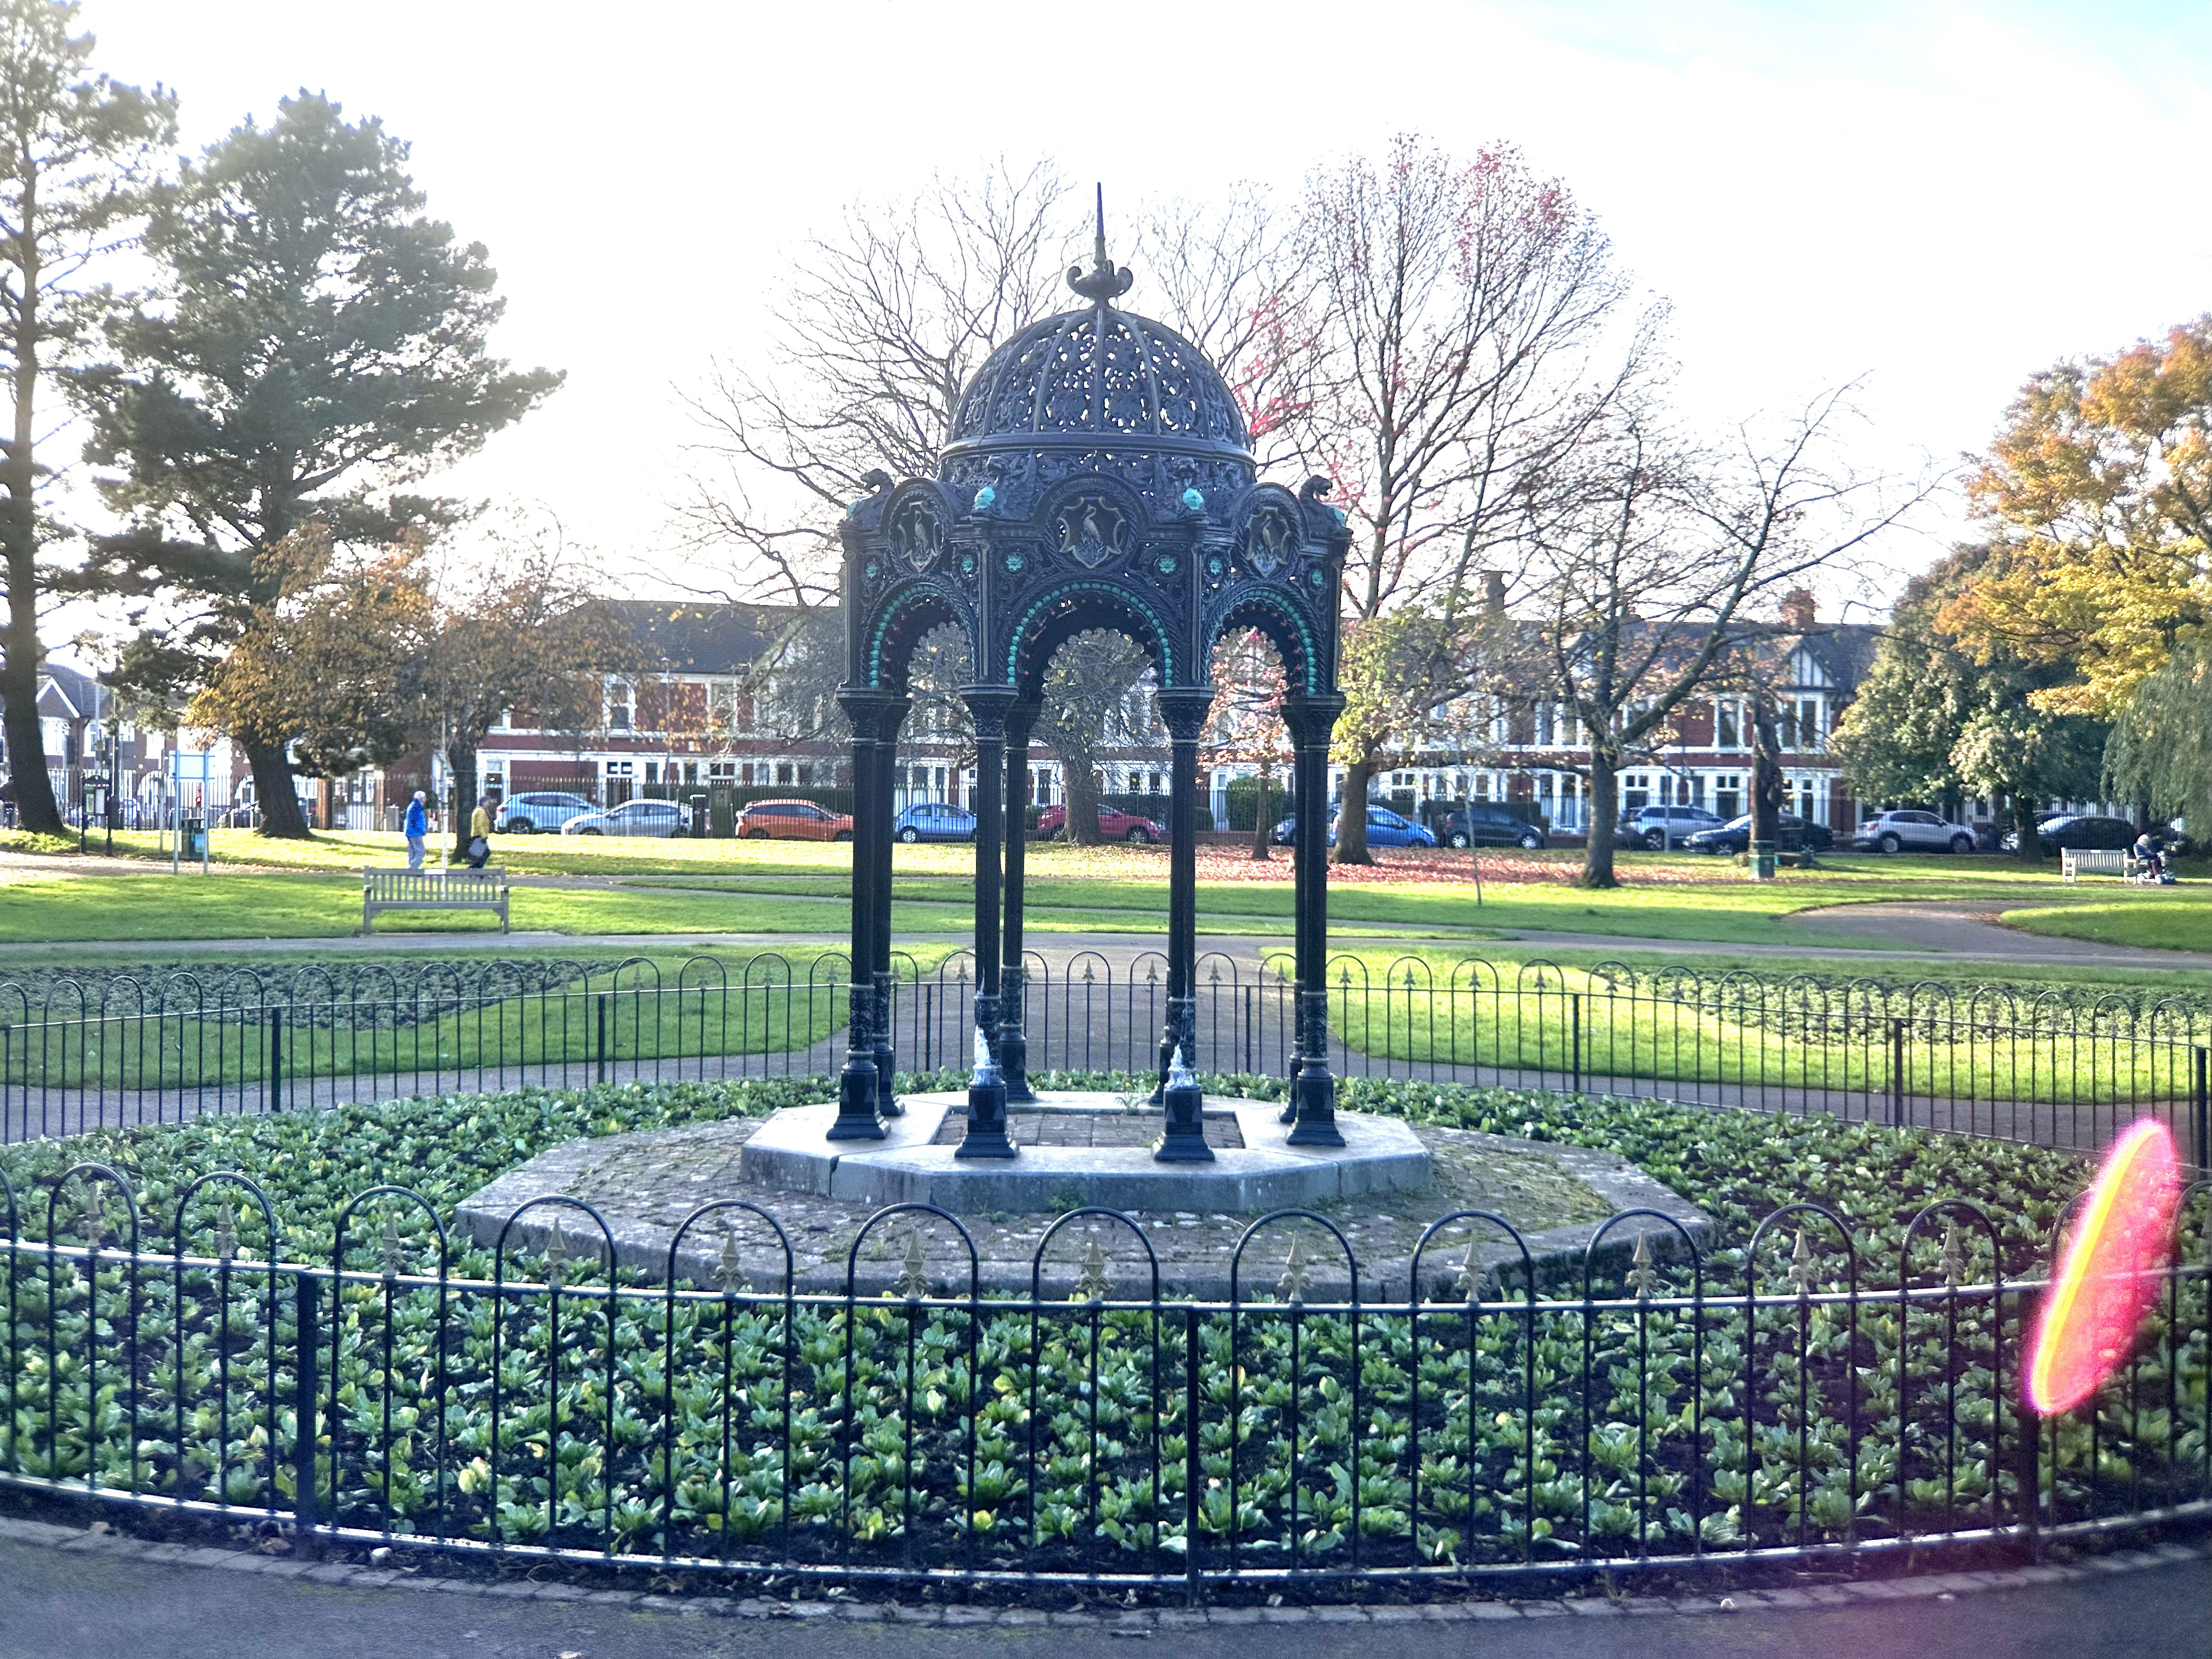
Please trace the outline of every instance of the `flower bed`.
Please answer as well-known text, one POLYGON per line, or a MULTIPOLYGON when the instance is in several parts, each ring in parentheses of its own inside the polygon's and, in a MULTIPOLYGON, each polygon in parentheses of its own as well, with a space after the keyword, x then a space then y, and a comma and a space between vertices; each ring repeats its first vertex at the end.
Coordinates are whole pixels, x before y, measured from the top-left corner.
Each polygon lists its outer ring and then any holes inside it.
MULTIPOLYGON (((9 1150, 0 1166, 27 1200, 84 1158, 116 1169, 141 1195, 138 1232, 113 1188, 75 1176, 57 1210, 58 1247, 16 1246, 5 1261, 7 1391, 0 1478, 246 1513, 289 1514, 309 1488, 325 1523, 357 1535, 888 1574, 934 1569, 1124 1575, 1466 1571, 1896 1544, 2018 1526, 2033 1489, 2042 1523, 2062 1528, 2209 1503, 2205 1269, 2174 1276, 2142 1348, 2094 1407, 2042 1426, 2032 1490, 2016 1376, 2032 1283, 2082 1164, 2065 1154, 1820 1120, 1783 1120, 1620 1101, 1355 1080, 1345 1106, 1624 1152, 1715 1218, 1723 1243, 1704 1260, 1646 1262, 1566 1294, 1489 1285, 1417 1307, 1307 1304, 1276 1236, 1260 1255, 1264 1299, 1236 1305, 970 1301, 959 1287, 890 1298, 786 1297, 776 1286, 608 1285, 593 1269, 588 1218, 547 1258, 440 1248, 434 1217, 501 1170, 571 1136, 757 1111, 830 1092, 820 1079, 788 1085, 680 1085, 454 1098, 87 1137, 9 1150), (312 1443, 297 1434, 303 1394, 321 1415, 312 1443)), ((44 1237, 44 1196, 22 1206, 17 1237, 44 1237)), ((2203 1261, 2205 1203, 2188 1218, 2191 1262, 2203 1261)), ((1213 1079, 1216 1091, 1271 1092, 1266 1079, 1213 1079)))

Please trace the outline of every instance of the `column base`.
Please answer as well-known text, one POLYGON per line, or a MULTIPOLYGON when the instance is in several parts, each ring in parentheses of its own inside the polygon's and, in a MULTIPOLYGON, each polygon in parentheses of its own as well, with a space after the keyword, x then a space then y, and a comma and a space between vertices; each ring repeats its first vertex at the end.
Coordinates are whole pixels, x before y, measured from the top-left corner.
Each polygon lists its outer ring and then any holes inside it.
POLYGON ((1342 1147, 1346 1143, 1334 1121, 1335 1080, 1324 1068, 1302 1073, 1293 1084, 1293 1097, 1297 1109, 1295 1121, 1285 1142, 1293 1146, 1342 1147))
POLYGON ((954 1155, 956 1158, 1014 1158, 1018 1152, 1006 1135, 1006 1091, 1002 1078, 985 1076, 970 1082, 966 1132, 954 1155))
POLYGON ((1165 1090, 1166 1130, 1154 1146, 1154 1160, 1167 1163, 1197 1163, 1215 1161, 1215 1154, 1204 1138, 1202 1117, 1203 1098, 1200 1086, 1184 1073, 1182 1079, 1165 1090))
POLYGON ((826 1133, 826 1138, 833 1140, 884 1139, 886 1133, 876 1112, 877 1071, 872 1060, 856 1056, 848 1060, 839 1079, 839 1113, 826 1133))

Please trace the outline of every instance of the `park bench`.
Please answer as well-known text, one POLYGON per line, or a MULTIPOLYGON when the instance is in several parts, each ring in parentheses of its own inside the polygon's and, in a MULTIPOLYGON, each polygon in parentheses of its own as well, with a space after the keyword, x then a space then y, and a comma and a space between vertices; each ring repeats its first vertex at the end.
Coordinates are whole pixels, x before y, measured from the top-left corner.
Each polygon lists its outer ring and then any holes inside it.
POLYGON ((421 870, 365 868, 363 874, 363 933, 372 933, 374 917, 385 911, 464 910, 485 909, 497 912, 502 933, 508 932, 509 884, 503 867, 488 866, 482 869, 421 870))
POLYGON ((2071 884, 2082 874, 2107 874, 2124 878, 2132 873, 2131 867, 2135 862, 2130 854, 2120 849, 2061 849, 2062 883, 2071 884))

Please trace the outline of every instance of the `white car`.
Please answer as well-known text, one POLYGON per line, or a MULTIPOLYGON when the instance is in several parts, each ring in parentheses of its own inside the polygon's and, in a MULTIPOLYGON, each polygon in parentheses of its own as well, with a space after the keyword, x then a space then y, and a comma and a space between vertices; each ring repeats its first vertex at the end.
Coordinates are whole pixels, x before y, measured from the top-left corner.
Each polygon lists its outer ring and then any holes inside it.
POLYGON ((1862 823, 1852 836, 1852 848, 1892 854, 1910 850, 1971 854, 1977 847, 1975 834, 1971 827, 1947 820, 1933 811, 1917 809, 1887 811, 1862 823))
POLYGON ((689 833, 690 820, 690 810, 673 802, 652 799, 634 799, 607 810, 580 814, 560 826, 562 836, 635 836, 672 837, 689 833))

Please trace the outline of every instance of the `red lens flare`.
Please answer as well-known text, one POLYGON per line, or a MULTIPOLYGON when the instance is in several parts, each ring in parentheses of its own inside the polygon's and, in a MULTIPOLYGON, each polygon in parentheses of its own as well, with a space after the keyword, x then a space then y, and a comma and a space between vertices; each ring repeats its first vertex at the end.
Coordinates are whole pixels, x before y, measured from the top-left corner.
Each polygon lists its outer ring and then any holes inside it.
POLYGON ((2165 1124, 2146 1118, 2130 1127, 2115 1143, 2087 1197, 2078 1223, 2045 1299, 2026 1373, 2028 1400, 2037 1412, 2048 1415, 2067 1411, 2086 1400, 2125 1361, 2160 1289, 2160 1273, 2172 1256, 2175 1218, 2182 1187, 2178 1153, 2165 1124))

